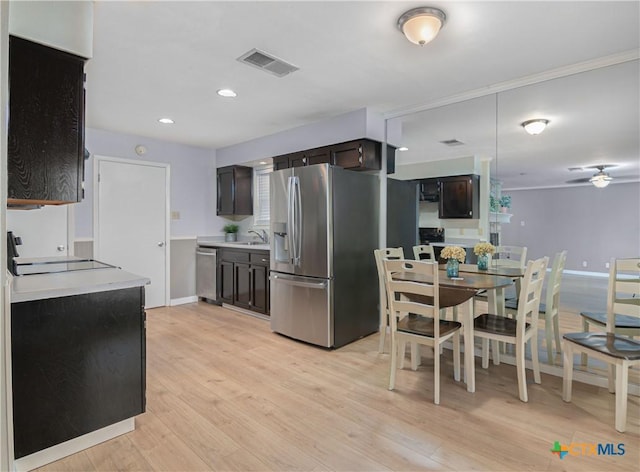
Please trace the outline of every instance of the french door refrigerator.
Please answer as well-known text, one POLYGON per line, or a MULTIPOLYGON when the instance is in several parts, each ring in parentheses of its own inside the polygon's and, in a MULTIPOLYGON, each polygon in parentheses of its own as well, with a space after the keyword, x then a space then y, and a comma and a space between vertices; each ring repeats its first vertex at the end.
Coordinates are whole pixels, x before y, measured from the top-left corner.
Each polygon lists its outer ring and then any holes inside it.
POLYGON ((373 250, 378 247, 379 193, 378 177, 324 164, 292 168, 273 172, 270 177, 271 259, 270 286, 271 312, 271 329, 276 332, 309 343, 330 348, 339 347, 378 330, 379 321, 377 276, 373 250))

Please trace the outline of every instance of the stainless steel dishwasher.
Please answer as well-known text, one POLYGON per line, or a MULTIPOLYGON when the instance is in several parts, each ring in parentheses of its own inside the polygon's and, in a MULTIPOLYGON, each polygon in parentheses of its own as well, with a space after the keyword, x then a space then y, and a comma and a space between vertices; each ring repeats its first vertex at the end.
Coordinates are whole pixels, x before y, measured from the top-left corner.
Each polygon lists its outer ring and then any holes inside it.
POLYGON ((216 284, 217 260, 217 249, 215 248, 198 245, 196 249, 196 292, 197 296, 217 303, 216 284))

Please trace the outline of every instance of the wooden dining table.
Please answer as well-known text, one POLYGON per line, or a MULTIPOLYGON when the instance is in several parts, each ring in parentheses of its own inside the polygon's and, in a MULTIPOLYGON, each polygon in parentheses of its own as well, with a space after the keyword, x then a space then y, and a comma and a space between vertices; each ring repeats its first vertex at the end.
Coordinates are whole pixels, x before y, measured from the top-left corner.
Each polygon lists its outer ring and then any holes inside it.
MULTIPOLYGON (((464 340, 464 356, 465 374, 468 392, 475 392, 475 367, 473 325, 474 315, 473 296, 480 290, 488 290, 489 312, 496 309, 501 305, 504 309, 504 289, 514 283, 512 277, 495 275, 490 274, 485 271, 478 271, 478 273, 462 272, 458 278, 448 278, 446 270, 440 268, 438 272, 440 303, 441 308, 464 304, 468 305, 467 309, 462 311, 463 334, 464 340)), ((415 273, 398 272, 392 275, 393 279, 426 283, 432 282, 415 273)))

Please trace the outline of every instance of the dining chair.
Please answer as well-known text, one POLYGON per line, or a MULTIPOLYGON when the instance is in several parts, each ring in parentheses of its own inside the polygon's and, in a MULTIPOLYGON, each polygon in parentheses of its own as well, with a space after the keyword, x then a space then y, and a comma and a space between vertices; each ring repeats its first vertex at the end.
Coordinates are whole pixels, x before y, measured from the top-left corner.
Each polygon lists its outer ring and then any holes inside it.
MULTIPOLYGON (((440 317, 439 275, 437 262, 424 262, 408 260, 393 260, 385 259, 383 263, 387 282, 387 298, 389 302, 391 334, 391 357, 389 383, 389 391, 394 389, 399 356, 404 356, 403 347, 407 341, 415 345, 426 345, 433 348, 434 356, 434 404, 440 404, 440 346, 452 338, 453 344, 454 380, 460 381, 460 331, 462 326, 460 322, 443 320, 440 317), (393 275, 399 272, 418 275, 429 282, 415 282, 394 279, 393 275)), ((412 369, 416 371, 417 365, 412 362, 412 369)))
MULTIPOLYGON (((490 259, 490 264, 499 267, 517 267, 523 269, 525 268, 527 261, 527 247, 511 246, 506 246, 500 245, 496 247, 495 252, 490 259)), ((516 279, 515 283, 516 299, 519 299, 521 287, 521 279, 516 279)))
POLYGON ((525 351, 526 343, 530 341, 534 379, 537 384, 541 383, 538 355, 537 335, 538 331, 538 312, 542 287, 548 262, 548 256, 540 259, 528 262, 522 282, 522 287, 519 299, 518 308, 515 318, 507 317, 505 313, 487 314, 482 314, 474 320, 474 336, 482 338, 482 368, 488 368, 488 350, 489 340, 500 341, 515 345, 518 385, 520 401, 528 402, 528 395, 526 383, 525 358, 525 351))
POLYGON ((413 247, 414 259, 419 261, 421 260, 436 261, 434 250, 432 245, 418 245, 413 247))
POLYGON ((384 268, 383 263, 383 259, 404 259, 404 252, 402 247, 392 248, 378 249, 374 250, 374 255, 378 272, 380 307, 380 316, 379 331, 380 335, 378 352, 383 353, 384 349, 386 333, 389 326, 389 310, 387 300, 387 294, 384 268))
MULTIPOLYGON (((567 251, 565 250, 554 255, 554 257, 551 270, 547 278, 547 287, 544 301, 539 304, 539 315, 545 322, 545 338, 548 362, 555 366, 555 357, 553 353, 553 342, 555 339, 555 346, 557 355, 561 353, 561 343, 559 331, 559 298, 561 281, 566 261, 567 251)), ((518 299, 505 300, 505 307, 508 313, 513 314, 518 310, 518 299)))
POLYGON ((630 339, 615 332, 615 313, 640 319, 640 257, 632 259, 611 259, 607 303, 607 313, 606 332, 567 333, 563 337, 564 364, 563 389, 563 400, 570 403, 572 392, 573 360, 574 351, 584 353, 608 364, 609 391, 615 394, 615 427, 618 432, 626 431, 628 380, 629 367, 640 365, 640 342, 630 339))

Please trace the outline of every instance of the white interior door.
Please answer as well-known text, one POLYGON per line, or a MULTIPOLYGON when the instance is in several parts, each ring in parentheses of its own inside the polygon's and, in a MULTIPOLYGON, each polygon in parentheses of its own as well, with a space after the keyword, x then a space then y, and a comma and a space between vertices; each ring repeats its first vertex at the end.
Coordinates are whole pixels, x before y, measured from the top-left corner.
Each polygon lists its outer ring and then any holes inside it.
POLYGON ((69 209, 68 205, 53 206, 49 205, 36 210, 8 210, 6 215, 7 231, 11 231, 22 239, 22 245, 17 247, 18 252, 21 257, 36 257, 65 256, 73 253, 69 249, 68 213, 69 209))
POLYGON ((97 157, 94 166, 94 256, 97 260, 118 266, 129 272, 147 277, 151 280, 151 284, 146 286, 146 308, 168 305, 169 269, 169 249, 167 244, 169 236, 169 164, 162 164, 101 157, 97 157))

